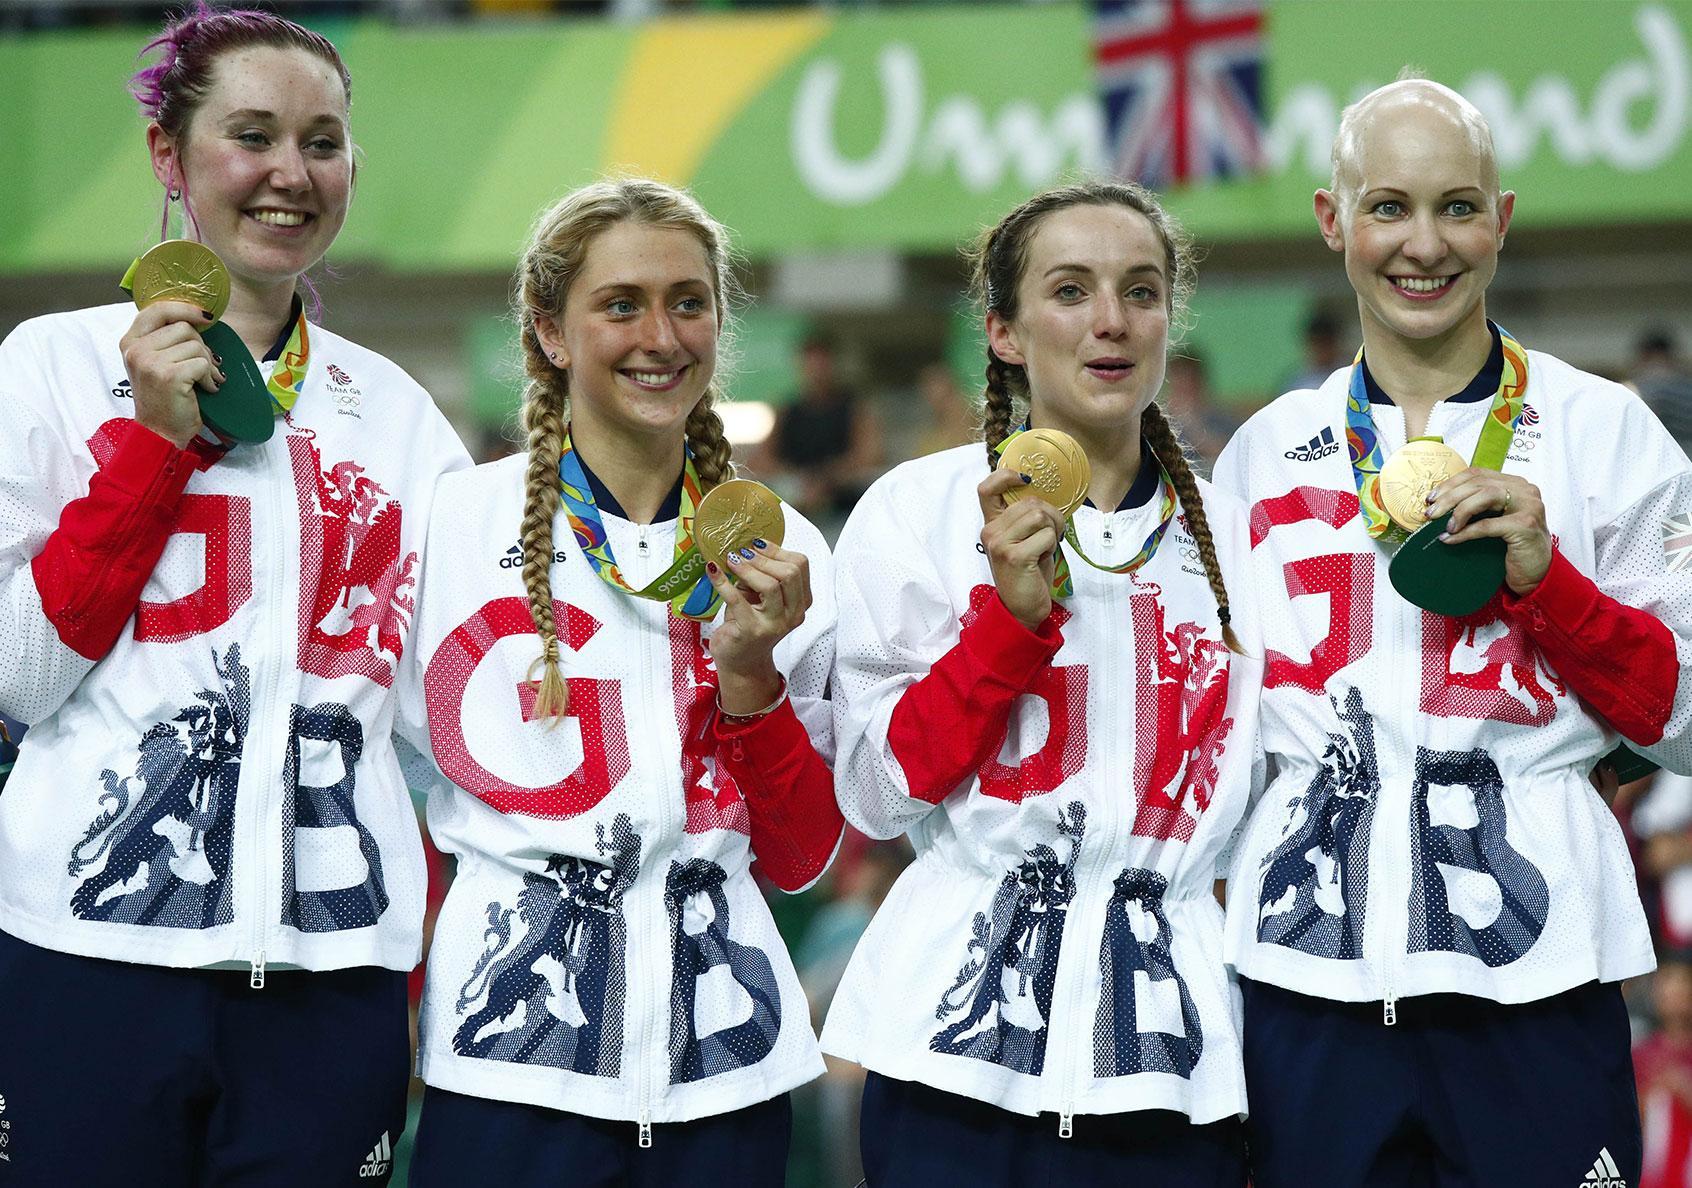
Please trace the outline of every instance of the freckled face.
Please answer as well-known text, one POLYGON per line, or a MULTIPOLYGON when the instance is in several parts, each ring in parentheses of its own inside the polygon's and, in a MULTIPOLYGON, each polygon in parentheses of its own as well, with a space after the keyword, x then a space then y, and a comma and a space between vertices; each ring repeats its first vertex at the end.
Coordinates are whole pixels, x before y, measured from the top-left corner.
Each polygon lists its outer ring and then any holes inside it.
POLYGON ((353 167, 345 91, 333 66, 305 50, 256 47, 224 53, 213 65, 211 84, 179 143, 158 132, 152 138, 154 171, 162 183, 181 186, 200 239, 221 257, 236 281, 253 287, 289 283, 322 258, 343 226, 351 200, 353 167))
POLYGON ((1035 422, 1095 436, 1133 427, 1163 384, 1170 320, 1170 290, 1164 245, 1149 220, 1139 212, 1122 206, 1076 205, 1044 215, 1028 243, 1024 270, 1018 284, 1018 312, 1010 322, 990 313, 987 319, 989 342, 1000 359, 1025 367, 1035 422))

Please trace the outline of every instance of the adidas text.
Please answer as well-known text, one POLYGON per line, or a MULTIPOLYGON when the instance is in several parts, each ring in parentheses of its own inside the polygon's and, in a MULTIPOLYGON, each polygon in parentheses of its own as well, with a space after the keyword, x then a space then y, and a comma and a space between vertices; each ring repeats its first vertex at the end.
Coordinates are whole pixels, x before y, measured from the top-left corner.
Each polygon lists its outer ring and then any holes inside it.
POLYGON ((1602 1148, 1592 1167, 1580 1182, 1578 1188, 1628 1188, 1627 1181, 1621 1175, 1618 1166, 1606 1148, 1602 1148))
MULTIPOLYGON (((499 567, 507 569, 521 569, 525 563, 521 545, 516 545, 511 547, 499 561, 499 567)), ((567 554, 561 550, 555 550, 553 554, 553 563, 563 563, 567 558, 567 554)))
POLYGON ((380 1178, 387 1175, 392 1162, 392 1150, 389 1132, 384 1132, 381 1138, 362 1164, 359 1172, 360 1178, 380 1178))
POLYGON ((1324 427, 1321 432, 1302 445, 1284 452, 1285 459, 1297 461, 1312 461, 1334 454, 1339 449, 1332 427, 1324 427))

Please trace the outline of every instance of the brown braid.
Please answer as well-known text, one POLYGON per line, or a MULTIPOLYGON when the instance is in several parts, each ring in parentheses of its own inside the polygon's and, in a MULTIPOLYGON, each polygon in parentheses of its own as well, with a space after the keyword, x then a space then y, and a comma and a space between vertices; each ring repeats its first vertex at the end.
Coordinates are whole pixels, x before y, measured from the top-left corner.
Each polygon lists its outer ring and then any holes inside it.
MULTIPOLYGON (((739 297, 726 230, 708 215, 689 193, 643 178, 593 183, 564 197, 537 220, 519 265, 513 292, 513 312, 519 328, 527 382, 522 417, 529 438, 522 525, 523 577, 531 615, 544 650, 528 671, 531 682, 542 671, 533 716, 555 726, 568 708, 568 685, 562 671, 550 580, 553 557, 553 526, 560 500, 557 465, 568 422, 570 375, 545 353, 536 325, 560 328, 571 284, 581 270, 593 238, 624 220, 687 231, 699 239, 710 265, 719 327, 719 359, 727 353, 729 311, 739 297)), ((685 430, 702 483, 709 489, 733 475, 730 449, 714 405, 719 391, 713 384, 690 413, 685 430)))
POLYGON ((1169 475, 1175 488, 1190 531, 1196 543, 1209 585, 1215 599, 1224 643, 1235 654, 1245 654, 1231 626, 1230 606, 1212 535, 1196 479, 1190 467, 1183 445, 1160 405, 1155 400, 1142 412, 1141 435, 1169 475))
POLYGON ((998 447, 1010 433, 1015 423, 1016 400, 1012 385, 1019 379, 1014 373, 1021 370, 1000 360, 989 347, 987 353, 983 432, 990 470, 998 465, 998 447))

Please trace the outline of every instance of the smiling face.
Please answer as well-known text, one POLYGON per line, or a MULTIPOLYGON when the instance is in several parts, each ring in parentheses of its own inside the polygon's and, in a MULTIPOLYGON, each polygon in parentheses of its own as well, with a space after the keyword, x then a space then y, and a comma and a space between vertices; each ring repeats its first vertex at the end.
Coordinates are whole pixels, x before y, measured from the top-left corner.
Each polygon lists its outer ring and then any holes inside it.
POLYGON ((1500 193, 1489 138, 1477 133, 1478 115, 1459 106, 1453 95, 1427 85, 1403 84, 1364 101, 1370 108, 1358 113, 1354 135, 1343 134, 1336 155, 1336 186, 1316 194, 1316 212, 1324 239, 1333 250, 1343 252, 1347 276, 1357 294, 1366 343, 1376 346, 1476 339, 1486 336, 1484 299, 1513 209, 1514 194, 1500 193))
POLYGON ((1129 432, 1137 438, 1140 415, 1162 387, 1170 322, 1170 282, 1165 245, 1149 220, 1139 212, 1119 205, 1073 205, 1044 214, 1029 241, 1022 274, 1018 281, 1016 313, 1008 320, 990 311, 987 317, 988 342, 999 359, 1025 368, 1033 423, 1063 429, 1085 440, 1113 439, 1129 432))
POLYGON ((162 184, 181 187, 201 240, 222 258, 237 286, 256 291, 294 284, 299 274, 323 258, 345 221, 352 190, 353 167, 345 88, 333 65, 304 50, 262 46, 230 51, 215 61, 211 84, 179 141, 154 125, 148 132, 154 170, 162 184))
POLYGON ((560 316, 536 320, 537 337, 555 364, 568 372, 572 423, 590 436, 615 435, 630 440, 664 436, 682 440, 688 415, 704 394, 714 374, 721 317, 705 246, 692 231, 622 220, 591 239, 560 316))

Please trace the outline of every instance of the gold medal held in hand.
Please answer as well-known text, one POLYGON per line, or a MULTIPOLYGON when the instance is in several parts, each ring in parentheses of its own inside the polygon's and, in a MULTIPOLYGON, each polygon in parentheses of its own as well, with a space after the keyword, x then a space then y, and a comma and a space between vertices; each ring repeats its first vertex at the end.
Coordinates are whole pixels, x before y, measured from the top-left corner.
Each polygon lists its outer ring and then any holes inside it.
POLYGON ((751 480, 733 479, 714 487, 699 503, 693 521, 693 535, 700 554, 720 566, 725 566, 727 553, 751 546, 752 542, 760 539, 773 546, 779 546, 784 540, 785 520, 779 497, 763 484, 751 480))
POLYGON ((1439 437, 1420 437, 1411 439, 1387 459, 1380 472, 1379 485, 1381 504, 1395 524, 1407 532, 1415 532, 1427 521, 1427 494, 1448 478, 1467 468, 1468 463, 1439 437))
POLYGON ((178 239, 158 243, 137 259, 132 276, 132 295, 138 309, 144 309, 157 302, 167 300, 184 302, 210 313, 215 322, 227 309, 230 298, 230 276, 223 262, 209 247, 193 241, 178 239))
POLYGON ((1026 488, 1013 488, 1003 496, 1008 504, 1030 493, 1055 506, 1066 519, 1085 501, 1090 482, 1090 465, 1080 445, 1068 434, 1056 429, 1034 428, 1020 433, 1003 449, 998 467, 1029 475, 1030 481, 1026 488))

